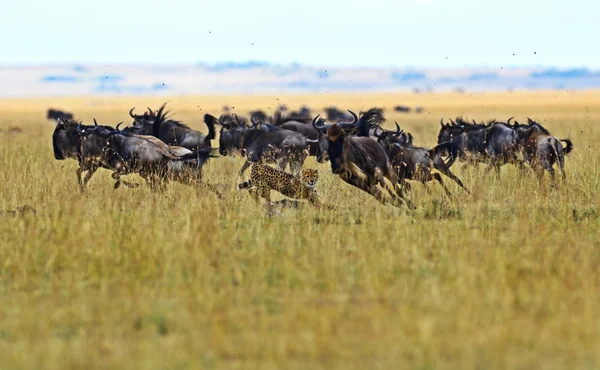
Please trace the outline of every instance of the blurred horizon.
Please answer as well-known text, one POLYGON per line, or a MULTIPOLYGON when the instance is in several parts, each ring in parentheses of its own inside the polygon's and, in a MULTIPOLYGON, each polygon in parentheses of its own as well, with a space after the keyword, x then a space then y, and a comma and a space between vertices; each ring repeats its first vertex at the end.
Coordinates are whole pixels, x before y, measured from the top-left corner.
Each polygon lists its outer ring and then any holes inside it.
POLYGON ((586 68, 600 68, 600 55, 591 46, 600 29, 595 15, 600 13, 600 3, 589 0, 576 0, 561 2, 506 0, 500 3, 482 3, 476 0, 400 0, 391 2, 384 0, 307 0, 285 4, 275 0, 200 2, 189 0, 173 0, 166 2, 155 0, 108 0, 98 3, 69 0, 32 0, 28 2, 8 2, 3 8, 5 16, 0 24, 0 33, 5 35, 0 46, 0 60, 3 65, 87 64, 176 64, 215 63, 221 61, 240 63, 253 60, 279 64, 299 63, 311 66, 397 68, 491 68, 513 66, 525 67, 586 68))
POLYGON ((593 38, 600 30, 595 14, 600 13, 600 3, 587 0, 560 2, 506 0, 500 3, 482 3, 476 0, 397 0, 306 0, 302 2, 282 3, 275 0, 200 2, 189 0, 131 0, 125 1, 109 0, 99 3, 64 0, 52 1, 32 0, 28 2, 8 2, 3 9, 6 15, 0 26, 0 33, 6 35, 0 44, 0 96, 60 96, 81 94, 94 95, 172 95, 226 93, 252 94, 290 92, 381 91, 509 91, 521 89, 584 89, 600 87, 600 53, 595 53, 593 38))

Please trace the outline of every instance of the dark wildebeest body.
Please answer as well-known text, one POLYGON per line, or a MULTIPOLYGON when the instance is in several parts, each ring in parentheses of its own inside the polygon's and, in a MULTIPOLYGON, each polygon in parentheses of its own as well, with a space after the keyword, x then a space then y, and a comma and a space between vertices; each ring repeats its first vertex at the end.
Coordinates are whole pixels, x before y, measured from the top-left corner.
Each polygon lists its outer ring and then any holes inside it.
POLYGON ((112 176, 118 180, 119 176, 133 173, 137 173, 149 183, 151 187, 155 188, 166 180, 173 180, 188 184, 200 183, 202 176, 202 167, 211 156, 212 149, 207 148, 194 152, 182 147, 169 146, 156 137, 116 132, 106 136, 107 146, 105 150, 105 157, 103 158, 118 175, 112 176))
POLYGON ((266 123, 256 123, 251 128, 237 122, 223 122, 220 120, 215 120, 221 127, 219 141, 219 151, 221 155, 233 155, 237 152, 247 156, 247 160, 239 171, 241 176, 252 163, 264 160, 271 163, 275 162, 279 162, 279 169, 284 170, 289 163, 290 169, 293 173, 297 173, 301 168, 308 153, 308 140, 303 134, 274 126, 266 123))
POLYGON ((411 108, 407 106, 397 105, 394 107, 394 111, 402 113, 409 113, 411 110, 411 108))
MULTIPOLYGON (((172 146, 165 143, 155 136, 141 135, 115 130, 114 132, 102 135, 105 141, 104 155, 102 161, 115 170, 113 177, 118 180, 121 175, 137 173, 147 181, 153 189, 160 185, 167 180, 173 180, 188 184, 200 184, 202 179, 202 167, 212 156, 210 147, 194 151, 178 146, 172 146)), ((159 127, 165 122, 164 104, 157 112, 154 123, 155 127, 159 127)), ((212 186, 205 185, 211 190, 220 195, 212 186)), ((114 187, 118 187, 119 181, 114 187)))
POLYGON ((506 122, 508 123, 498 122, 493 123, 487 131, 484 139, 486 152, 490 161, 490 166, 495 169, 498 175, 500 172, 500 166, 509 163, 521 166, 522 168, 522 162, 519 158, 519 150, 517 140, 517 133, 512 125, 510 125, 511 118, 506 122))
MULTIPOLYGON (((123 132, 132 133, 139 135, 151 135, 156 137, 168 145, 179 146, 195 151, 211 148, 211 142, 216 136, 214 121, 206 117, 213 117, 205 114, 204 121, 208 129, 208 135, 192 129, 183 123, 170 119, 164 119, 161 123, 157 125, 157 115, 149 107, 147 112, 142 115, 133 115, 133 108, 129 114, 134 120, 133 125, 122 130, 123 132)), ((165 103, 159 110, 164 111, 165 103)))
POLYGON ((402 132, 396 122, 397 129, 396 133, 388 131, 379 134, 378 141, 385 150, 390 160, 393 167, 397 172, 399 180, 403 185, 407 186, 406 180, 415 180, 424 183, 434 180, 438 181, 448 195, 450 195, 449 191, 446 187, 439 173, 432 173, 433 168, 452 179, 460 186, 468 192, 459 178, 450 171, 449 167, 444 161, 442 157, 442 153, 447 152, 451 153, 455 151, 452 147, 455 143, 449 142, 441 143, 432 149, 414 146, 410 143, 397 140, 402 137, 402 132))
POLYGON ((526 161, 529 163, 536 173, 541 183, 545 169, 551 174, 553 185, 557 187, 553 165, 557 162, 561 172, 563 183, 566 181, 566 174, 564 170, 564 156, 573 150, 573 143, 568 139, 559 139, 551 135, 549 131, 539 124, 528 118, 528 125, 517 125, 516 131, 518 144, 523 150, 526 161), (566 143, 565 147, 562 146, 561 141, 566 143))
MULTIPOLYGON (((315 127, 325 132, 328 143, 328 154, 332 173, 337 174, 342 180, 351 185, 370 194, 384 204, 387 202, 384 192, 376 186, 379 185, 389 193, 395 206, 399 206, 405 202, 411 207, 410 203, 404 199, 400 190, 397 185, 397 177, 383 148, 375 141, 367 137, 349 137, 345 131, 336 124, 326 125, 321 121, 317 122, 318 116, 312 121, 315 127)), ((357 129, 350 126, 349 129, 357 129)))
POLYGON ((50 120, 54 120, 56 121, 60 119, 64 121, 68 120, 72 120, 75 116, 71 113, 62 111, 50 108, 47 112, 47 119, 50 120))
POLYGON ((447 164, 450 167, 457 157, 470 164, 476 164, 480 162, 484 162, 488 160, 485 144, 485 137, 490 125, 482 124, 472 124, 465 121, 461 118, 457 118, 456 122, 451 120, 452 124, 444 124, 442 118, 440 131, 438 135, 438 144, 449 142, 453 143, 452 147, 455 152, 451 153, 446 153, 450 158, 447 164))
MULTIPOLYGON (((101 161, 105 144, 105 140, 96 140, 98 134, 107 134, 113 132, 114 128, 107 126, 93 125, 95 126, 83 125, 78 122, 71 120, 64 121, 59 119, 53 134, 53 148, 55 160, 64 160, 68 158, 78 160, 79 166, 76 172, 78 183, 81 191, 84 191, 87 184, 98 168, 102 168, 111 169, 107 163, 101 161), (86 138, 80 134, 84 130, 89 132, 90 136, 86 138), (85 177, 82 181, 82 174, 87 171, 85 177)), ((135 186, 125 182, 123 183, 129 186, 135 186)))

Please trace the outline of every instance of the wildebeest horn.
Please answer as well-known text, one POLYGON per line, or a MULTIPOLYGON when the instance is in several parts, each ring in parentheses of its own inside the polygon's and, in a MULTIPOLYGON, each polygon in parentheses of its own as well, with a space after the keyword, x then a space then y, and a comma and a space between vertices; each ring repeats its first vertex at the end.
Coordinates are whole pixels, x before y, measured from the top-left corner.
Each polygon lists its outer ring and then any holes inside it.
POLYGON ((398 137, 402 132, 400 128, 400 127, 396 121, 395 120, 396 129, 396 133, 393 135, 396 137, 398 137))
POLYGON ((93 118, 94 124, 96 126, 98 126, 98 124, 95 118, 93 118))
POLYGON ((320 114, 319 114, 313 119, 312 124, 313 128, 314 128, 319 131, 322 131, 325 127, 325 126, 322 122, 322 120, 319 120, 320 114))
POLYGON ((443 118, 443 116, 440 121, 441 128, 442 127, 446 127, 444 125, 443 118))
POLYGON ((507 125, 510 125, 510 122, 514 117, 515 116, 511 117, 507 120, 507 125))
POLYGON ((359 118, 358 117, 355 113, 350 110, 347 111, 352 115, 354 120, 351 124, 354 125, 357 123, 359 118))
POLYGON ((477 125, 477 122, 473 119, 472 118, 473 124, 477 125))
POLYGON ((154 113, 150 107, 147 107, 148 111, 149 111, 149 115, 153 115, 154 113))
POLYGON ((135 111, 135 106, 134 108, 132 108, 129 112, 130 117, 135 119, 136 118, 133 114, 134 109, 135 111))
POLYGON ((116 130, 119 131, 120 131, 119 126, 123 123, 121 122, 116 125, 116 130))
POLYGON ((450 121, 454 127, 456 124, 451 118, 450 118, 450 121))
POLYGON ((528 124, 531 125, 534 123, 533 120, 532 120, 528 117, 527 116, 528 124))

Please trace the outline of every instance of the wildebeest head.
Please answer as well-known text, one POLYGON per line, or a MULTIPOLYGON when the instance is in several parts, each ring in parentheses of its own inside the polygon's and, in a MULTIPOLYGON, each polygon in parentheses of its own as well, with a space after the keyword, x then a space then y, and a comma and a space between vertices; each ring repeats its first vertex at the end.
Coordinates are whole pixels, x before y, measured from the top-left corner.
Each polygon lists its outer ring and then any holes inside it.
POLYGON ((438 143, 450 141, 456 141, 462 134, 463 130, 461 126, 451 119, 450 118, 451 124, 443 122, 443 117, 440 122, 441 127, 438 136, 438 143))
POLYGON ((76 127, 81 123, 74 120, 63 120, 59 118, 52 137, 54 156, 56 160, 64 160, 68 158, 77 159, 80 142, 79 134, 76 127))
POLYGON ((312 123, 314 128, 324 134, 320 139, 319 144, 319 153, 317 155, 317 159, 320 163, 329 159, 332 171, 332 172, 338 174, 344 171, 343 145, 347 135, 355 134, 359 129, 356 125, 358 121, 358 117, 352 111, 351 113, 354 118, 354 122, 343 122, 331 124, 327 124, 324 119, 320 118, 318 114, 314 119, 312 123), (319 157, 322 159, 319 161, 319 157))
POLYGON ((221 126, 219 138, 219 153, 224 156, 228 155, 232 155, 242 150, 244 143, 244 136, 248 128, 245 124, 240 121, 237 116, 233 116, 233 120, 228 120, 223 114, 218 120, 213 116, 205 115, 213 118, 213 122, 221 126))
MULTIPOLYGON (((321 118, 318 114, 312 121, 313 128, 317 130, 319 133, 318 141, 319 140, 316 156, 316 158, 319 163, 323 163, 329 160, 330 158, 328 153, 329 149, 329 143, 328 138, 326 135, 328 128, 332 127, 332 124, 327 124, 325 119, 321 118)), ((347 130, 349 134, 355 134, 358 130, 356 123, 358 122, 358 118, 355 113, 349 111, 354 119, 352 122, 340 122, 336 124, 339 129, 347 130)))
POLYGON ((410 133, 406 133, 401 129, 397 122, 395 122, 396 127, 396 131, 385 130, 377 126, 374 131, 374 135, 377 139, 378 143, 381 144, 388 152, 388 148, 395 144, 402 146, 404 146, 412 144, 413 138, 410 133))
POLYGON ((136 108, 132 108, 129 112, 130 117, 134 120, 132 124, 132 126, 137 127, 141 127, 145 125, 152 125, 154 122, 156 118, 156 113, 152 109, 148 107, 146 112, 143 113, 145 114, 138 115, 133 113, 134 109, 136 108))

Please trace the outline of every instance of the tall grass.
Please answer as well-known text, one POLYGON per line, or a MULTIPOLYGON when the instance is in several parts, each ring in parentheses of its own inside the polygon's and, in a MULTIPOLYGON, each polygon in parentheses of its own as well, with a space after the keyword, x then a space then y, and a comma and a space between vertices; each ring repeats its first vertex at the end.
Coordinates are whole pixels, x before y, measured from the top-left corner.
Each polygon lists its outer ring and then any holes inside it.
POLYGON ((356 110, 376 105, 387 108, 390 128, 394 120, 415 136, 417 145, 434 145, 441 116, 452 117, 460 114, 478 119, 537 118, 558 137, 571 137, 577 149, 566 159, 567 183, 556 191, 538 183, 533 174, 505 165, 499 179, 481 168, 464 168, 459 162, 451 168, 472 192, 470 196, 449 180, 445 182, 454 195, 448 198, 438 184, 414 185, 410 196, 419 208, 412 212, 379 204, 375 199, 345 184, 331 174, 328 166, 309 160, 306 165, 320 170, 319 190, 323 199, 340 207, 334 212, 307 207, 285 210, 281 216, 271 217, 244 192, 234 191, 242 158, 217 158, 205 168, 206 181, 227 186, 225 200, 181 184, 171 184, 164 192, 154 193, 146 187, 113 190, 109 171, 99 171, 91 181, 88 193, 78 193, 74 161, 54 161, 51 146, 52 124, 43 119, 48 105, 74 110, 80 118, 111 124, 126 120, 129 107, 158 106, 158 99, 84 99, 0 101, 0 127, 21 126, 22 134, 0 134, 0 210, 30 203, 38 214, 2 218, 0 227, 0 369, 63 369, 330 368, 578 369, 600 367, 600 285, 599 170, 600 156, 596 150, 600 110, 591 108, 599 93, 542 93, 538 94, 440 95, 388 95, 285 97, 204 97, 171 99, 170 106, 180 119, 205 132, 201 117, 206 111, 217 115, 224 103, 239 111, 285 103, 295 107, 305 103, 317 108, 331 104, 356 110), (424 105, 424 115, 391 114, 393 104, 424 105))

